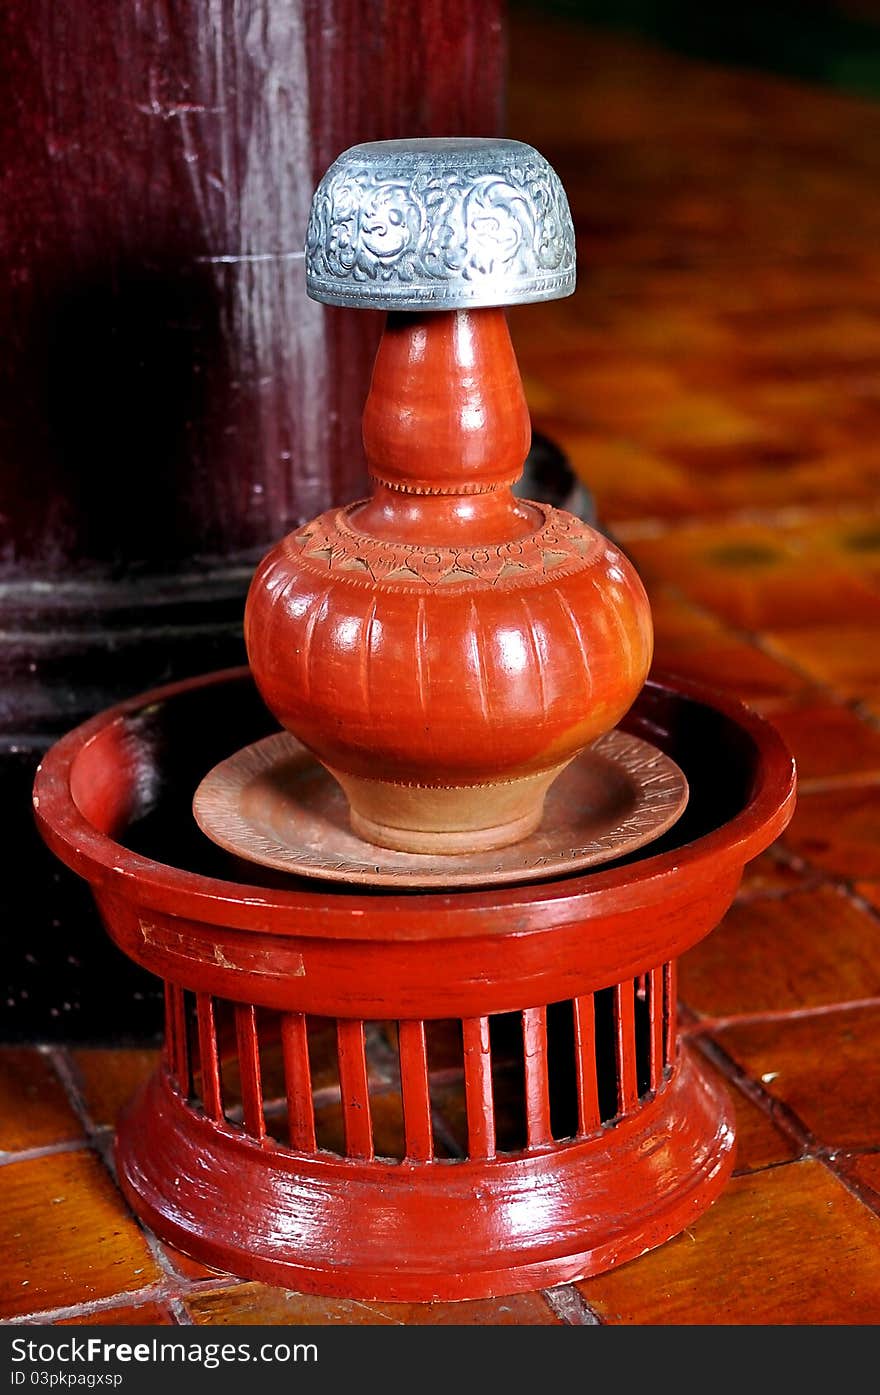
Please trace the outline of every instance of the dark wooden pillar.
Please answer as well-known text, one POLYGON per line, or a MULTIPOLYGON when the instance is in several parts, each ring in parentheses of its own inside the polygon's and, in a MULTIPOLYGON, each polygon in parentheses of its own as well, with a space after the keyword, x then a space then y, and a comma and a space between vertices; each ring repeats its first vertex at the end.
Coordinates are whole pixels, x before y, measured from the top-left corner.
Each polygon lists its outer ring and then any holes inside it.
POLYGON ((0 119, 0 262, 0 782, 7 864, 2 923, 6 1038, 31 1035, 104 1036, 157 1022, 146 985, 110 950, 79 888, 48 859, 31 831, 28 785, 40 751, 60 732, 112 700, 162 680, 241 660, 240 611, 254 562, 272 539, 333 502, 356 496, 364 483, 359 420, 378 328, 370 317, 326 309, 305 299, 301 253, 313 184, 337 152, 354 142, 402 135, 493 134, 499 129, 502 76, 501 0, 472 0, 452 12, 439 0, 203 0, 189 5, 167 0, 10 0, 0 10, 3 115, 0 119))

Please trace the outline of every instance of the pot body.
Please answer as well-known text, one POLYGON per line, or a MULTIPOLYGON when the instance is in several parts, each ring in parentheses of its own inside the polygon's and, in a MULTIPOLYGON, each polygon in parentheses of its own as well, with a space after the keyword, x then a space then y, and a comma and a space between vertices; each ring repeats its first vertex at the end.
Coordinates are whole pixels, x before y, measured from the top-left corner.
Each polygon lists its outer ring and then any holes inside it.
MULTIPOLYGON (((540 524, 530 536, 484 547, 429 547, 380 539, 358 531, 359 505, 325 514, 278 544, 257 568, 246 611, 246 638, 252 671, 265 701, 278 720, 335 773, 350 794, 363 781, 397 786, 390 801, 407 802, 400 788, 436 790, 435 808, 444 806, 442 791, 462 791, 462 800, 475 802, 473 832, 484 813, 496 824, 518 817, 517 797, 537 788, 624 715, 645 681, 652 648, 649 606, 640 582, 629 562, 598 533, 573 516, 545 505, 532 505, 540 524)), ((448 811, 456 796, 445 795, 448 811)))

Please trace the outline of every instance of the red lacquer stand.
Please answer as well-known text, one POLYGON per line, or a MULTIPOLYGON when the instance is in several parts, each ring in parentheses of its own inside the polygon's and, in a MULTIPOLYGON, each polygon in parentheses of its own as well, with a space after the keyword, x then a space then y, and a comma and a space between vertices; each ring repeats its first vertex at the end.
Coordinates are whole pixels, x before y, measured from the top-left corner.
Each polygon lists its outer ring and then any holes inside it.
POLYGON ((46 757, 34 790, 38 822, 52 849, 90 882, 109 933, 122 950, 166 982, 166 1045, 163 1065, 120 1120, 117 1150, 120 1182, 134 1209, 162 1237, 200 1260, 242 1275, 312 1292, 378 1299, 464 1299, 542 1287, 600 1272, 676 1234, 712 1202, 732 1169, 734 1140, 729 1103, 678 1044, 675 1009, 675 960, 716 925, 736 893, 744 864, 767 846, 791 817, 794 789, 792 761, 771 726, 736 704, 692 689, 649 682, 623 725, 664 749, 685 769, 692 790, 688 811, 662 842, 624 862, 577 877, 473 892, 398 895, 254 878, 206 843, 192 826, 189 804, 201 773, 241 744, 265 736, 268 722, 247 672, 235 672, 163 689, 103 714, 63 739, 46 757), (427 1038, 436 1022, 459 1024, 461 1101, 467 1141, 463 1157, 437 1157, 427 1038), (398 1159, 375 1156, 366 1042, 372 1023, 396 1024, 404 1142, 398 1159), (317 1145, 308 1032, 315 1016, 335 1020, 344 1144, 337 1153, 317 1145), (495 1119, 496 1073, 490 1027, 498 1014, 514 1014, 521 1027, 519 1103, 524 1121, 523 1146, 501 1153, 495 1119), (286 1138, 269 1138, 261 1074, 268 1033, 281 1044, 286 1098, 286 1138), (241 1112, 227 1117, 219 1020, 235 1021, 231 1048, 241 1082, 241 1112), (552 1098, 560 1064, 573 1082, 574 1121, 560 1137, 552 1098))

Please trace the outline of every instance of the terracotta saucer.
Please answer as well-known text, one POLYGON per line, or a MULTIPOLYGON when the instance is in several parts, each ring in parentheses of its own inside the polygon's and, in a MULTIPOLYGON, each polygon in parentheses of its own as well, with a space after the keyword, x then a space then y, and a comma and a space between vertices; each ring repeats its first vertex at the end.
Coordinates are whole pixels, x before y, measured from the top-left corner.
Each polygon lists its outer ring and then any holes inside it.
POLYGON ((487 852, 436 856, 393 851, 361 840, 350 830, 347 801, 339 785, 301 744, 287 733, 279 733, 245 747, 212 769, 198 787, 193 802, 194 817, 204 834, 240 858, 297 875, 376 886, 419 887, 484 886, 556 876, 620 857, 659 837, 679 818, 688 800, 686 777, 672 760, 647 742, 616 729, 597 740, 556 779, 547 796, 544 817, 538 831, 508 847, 487 852))

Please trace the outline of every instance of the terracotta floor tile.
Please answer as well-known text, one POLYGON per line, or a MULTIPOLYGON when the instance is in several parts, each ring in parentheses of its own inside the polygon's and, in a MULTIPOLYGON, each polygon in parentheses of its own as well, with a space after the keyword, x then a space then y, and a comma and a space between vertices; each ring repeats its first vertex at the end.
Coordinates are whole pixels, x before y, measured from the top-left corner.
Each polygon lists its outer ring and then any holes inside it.
MULTIPOLYGON (((377 1156, 399 1159, 405 1156, 405 1140, 401 1098, 397 1089, 381 1093, 371 1093, 370 1102, 374 1147, 377 1156)), ((342 1110, 340 1103, 331 1103, 315 1110, 315 1123, 318 1147, 332 1152, 344 1154, 345 1148, 342 1110)), ((441 1138, 435 1138, 435 1149, 438 1157, 449 1156, 441 1138)), ((275 1136, 284 1136, 287 1126, 281 1119, 279 1128, 273 1127, 272 1131, 275 1136)))
MULTIPOLYGON (((763 853, 746 865, 740 890, 741 898, 768 893, 792 891, 817 883, 821 878, 818 872, 803 865, 793 865, 784 859, 779 850, 782 846, 778 840, 767 852, 763 853)), ((775 711, 772 715, 775 720, 775 711)))
MULTIPOLYGON (((264 1099, 268 1101, 284 1097, 285 1090, 282 1053, 277 1031, 269 1031, 262 1024, 259 1032, 260 1048, 261 1080, 264 1099)), ((220 1062, 222 1094, 224 1109, 230 1115, 241 1108, 242 1097, 240 1073, 237 1052, 233 1042, 227 1042, 225 1032, 220 1062)), ((323 1058, 320 1049, 317 1055, 315 1077, 316 1085, 325 1083, 323 1058)))
POLYGON ((587 430, 551 412, 544 406, 537 414, 535 425, 555 440, 566 453, 574 470, 593 495, 599 519, 604 523, 618 524, 629 519, 676 519, 695 511, 701 513, 711 509, 711 494, 682 466, 624 435, 608 431, 587 430))
POLYGON ((599 400, 594 408, 596 419, 605 427, 617 431, 635 428, 640 438, 653 450, 662 455, 672 455, 680 446, 707 447, 719 442, 740 444, 745 449, 763 442, 766 434, 759 420, 738 404, 730 394, 706 392, 692 389, 686 378, 673 381, 669 391, 657 393, 652 400, 647 395, 635 404, 625 399, 621 382, 621 401, 614 401, 607 393, 607 379, 590 377, 585 388, 599 400))
POLYGON ((697 1049, 693 1051, 702 1071, 723 1086, 734 1106, 736 1138, 735 1175, 750 1173, 766 1167, 792 1160, 799 1154, 796 1145, 774 1125, 769 1115, 753 1102, 724 1075, 722 1071, 704 1057, 697 1049))
MULTIPOLYGON (((519 1151, 525 1145, 525 1120, 522 1091, 522 1063, 501 1065, 496 1059, 493 1065, 493 1079, 496 1141, 499 1152, 519 1151)), ((457 1152, 466 1153, 468 1136, 466 1102, 462 1081, 441 1085, 432 1084, 432 1098, 435 1109, 440 1113, 457 1152)))
POLYGON ((795 1162, 732 1180, 718 1201, 694 1226, 667 1244, 614 1271, 577 1285, 605 1323, 647 1325, 876 1324, 880 1319, 880 1222, 816 1161, 795 1162))
POLYGON ((454 1069, 463 1070, 463 1050, 462 1029, 459 1021, 441 1020, 426 1023, 426 1037, 429 1069, 432 1073, 437 1071, 454 1069))
POLYGON ((840 1010, 802 1017, 732 1025, 716 1032, 718 1043, 752 1078, 761 1081, 769 1094, 789 1107, 823 1147, 835 1149, 864 1149, 880 1145, 880 1095, 877 1064, 880 1059, 880 1005, 858 1009, 840 1010))
POLYGON ((805 792, 813 781, 880 781, 880 732, 846 706, 821 701, 775 712, 772 720, 794 755, 798 770, 799 788, 805 792))
POLYGON ((783 844, 794 854, 830 876, 847 879, 880 879, 880 783, 858 787, 841 788, 805 793, 799 796, 794 816, 782 839, 783 844))
POLYGON ((662 672, 663 676, 676 676, 705 684, 756 707, 772 710, 795 699, 809 689, 809 682, 787 665, 765 653, 758 647, 741 640, 725 640, 721 642, 679 651, 669 656, 662 655, 655 661, 653 673, 662 672))
POLYGON ((858 908, 844 893, 825 887, 781 897, 752 898, 736 903, 717 929, 681 958, 678 993, 687 1006, 702 1016, 719 1017, 755 1014, 846 1002, 880 995, 880 926, 872 915, 858 908))
MULTIPOLYGON (((335 1023, 329 1018, 308 1017, 308 1034, 311 1077, 315 1091, 337 1089, 339 1085, 335 1023)), ((266 1013, 259 1022, 261 1072, 264 1100, 268 1101, 285 1099, 285 1081, 282 1050, 279 1037, 279 1018, 277 1013, 266 1013)), ((241 1085, 237 1055, 234 1045, 234 1034, 226 1027, 223 1034, 224 1047, 221 1068, 224 1107, 229 1114, 241 1105, 241 1085)), ((385 1067, 375 1059, 368 1042, 368 1068, 371 1079, 385 1082, 387 1075, 385 1067)))
POLYGON ((186 1300, 186 1306, 195 1323, 217 1325, 440 1325, 553 1325, 561 1322, 540 1294, 527 1294, 490 1300, 455 1303, 407 1304, 367 1302, 315 1297, 257 1284, 243 1284, 186 1300))
POLYGON ((15 1152, 82 1138, 83 1131, 49 1058, 37 1049, 26 1047, 1 1047, 0 1052, 0 1151, 15 1152))
POLYGON ((846 1171, 859 1182, 868 1185, 876 1194, 876 1201, 873 1208, 880 1211, 880 1152, 861 1154, 849 1160, 846 1171))
POLYGON ((854 889, 866 901, 872 906, 880 911, 880 881, 868 882, 858 882, 854 889))
POLYGON ((225 1271, 217 1270, 196 1260, 167 1244, 157 1241, 161 1250, 176 1273, 182 1275, 186 1278, 197 1282, 224 1276, 225 1271))
POLYGON ((70 1052, 87 1110, 94 1124, 99 1126, 114 1125, 120 1111, 157 1067, 160 1053, 158 1049, 132 1049, 78 1048, 70 1052))
POLYGON ((697 606, 680 598, 663 586, 656 586, 649 591, 655 643, 655 663, 661 664, 683 651, 699 650, 707 645, 716 645, 736 638, 717 617, 697 606))
POLYGON ((633 539, 626 544, 646 582, 671 581, 687 596, 741 629, 759 631, 859 622, 866 626, 880 627, 880 594, 866 581, 848 571, 842 562, 835 571, 829 560, 812 551, 797 530, 758 524, 718 524, 711 527, 684 527, 655 538, 633 539))
POLYGON ((876 497, 880 483, 880 460, 874 451, 868 457, 852 448, 837 454, 832 450, 820 449, 814 433, 802 432, 799 446, 796 427, 793 446, 777 448, 759 443, 748 451, 739 446, 726 452, 724 448, 698 452, 682 449, 664 452, 664 459, 693 473, 699 472, 694 491, 700 490, 702 515, 721 517, 746 507, 755 512, 781 511, 799 507, 827 507, 828 500, 857 502, 876 497))
POLYGON ((690 396, 675 366, 660 363, 653 355, 624 353, 612 342, 608 342, 601 358, 552 358, 553 416, 562 418, 577 427, 588 427, 605 437, 636 435, 653 454, 665 439, 677 439, 682 431, 698 431, 700 421, 717 430, 719 416, 725 414, 724 404, 714 404, 719 410, 706 412, 706 400, 690 396))
POLYGON ((880 693, 880 622, 868 624, 820 624, 765 634, 765 641, 783 661, 791 662, 817 682, 830 686, 836 696, 846 699, 859 699, 880 693))
POLYGON ((844 517, 830 517, 820 520, 808 530, 812 547, 827 556, 835 566, 842 565, 876 587, 880 582, 880 514, 876 506, 878 495, 876 485, 867 494, 874 506, 863 512, 848 511, 844 517))
POLYGON ((3 1255, 0 1316, 4 1317, 88 1301, 147 1287, 157 1280, 160 1273, 143 1237, 102 1164, 90 1151, 73 1150, 0 1168, 0 1251, 3 1255))
POLYGON ((164 1304, 151 1302, 136 1306, 124 1306, 109 1308, 102 1308, 97 1312, 57 1320, 56 1326, 75 1325, 162 1326, 175 1325, 170 1309, 164 1304))

